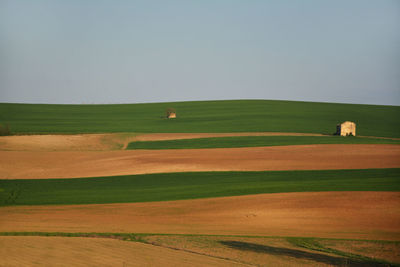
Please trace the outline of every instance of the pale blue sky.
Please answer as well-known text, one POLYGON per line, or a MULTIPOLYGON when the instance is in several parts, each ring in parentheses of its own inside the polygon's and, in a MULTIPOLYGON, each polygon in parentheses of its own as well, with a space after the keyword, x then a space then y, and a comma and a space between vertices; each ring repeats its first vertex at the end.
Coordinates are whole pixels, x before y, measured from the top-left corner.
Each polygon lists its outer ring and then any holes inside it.
POLYGON ((130 103, 220 99, 271 99, 400 105, 400 1, 396 0, 222 0, 131 1, 71 0, 0 0, 0 102, 51 103, 130 103))

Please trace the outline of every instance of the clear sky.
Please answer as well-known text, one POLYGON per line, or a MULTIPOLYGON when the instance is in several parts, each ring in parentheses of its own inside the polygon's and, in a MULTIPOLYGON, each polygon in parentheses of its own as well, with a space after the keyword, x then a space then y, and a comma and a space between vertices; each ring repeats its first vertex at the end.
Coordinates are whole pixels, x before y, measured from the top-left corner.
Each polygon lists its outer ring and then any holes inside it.
POLYGON ((0 102, 51 103, 126 103, 224 99, 271 99, 400 105, 400 0, 164 0, 121 1, 117 0, 0 0, 0 102))

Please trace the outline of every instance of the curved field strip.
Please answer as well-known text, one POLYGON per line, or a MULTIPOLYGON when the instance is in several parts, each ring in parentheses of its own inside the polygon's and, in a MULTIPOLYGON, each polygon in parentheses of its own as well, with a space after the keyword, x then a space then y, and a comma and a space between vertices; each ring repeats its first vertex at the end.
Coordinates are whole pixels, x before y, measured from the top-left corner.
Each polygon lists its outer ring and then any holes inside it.
POLYGON ((105 151, 126 149, 129 143, 133 141, 159 141, 164 140, 187 139, 213 137, 244 136, 324 136, 320 134, 294 133, 257 132, 250 133, 160 133, 148 134, 126 133, 85 134, 73 134, 67 135, 63 134, 51 135, 47 134, 39 135, 26 135, 4 136, 0 136, 0 151, 105 151))
POLYGON ((108 176, 136 174, 176 172, 223 171, 256 171, 279 170, 305 170, 342 169, 387 168, 400 168, 400 145, 368 145, 311 145, 241 148, 206 149, 154 150, 104 151, 35 152, 27 151, 0 151, 0 178, 7 179, 69 178, 108 176))
POLYGON ((0 236, 0 257, 2 266, 107 266, 247 266, 237 262, 181 251, 135 242, 128 242, 117 240, 99 238, 65 237, 40 237, 26 236, 20 237, 0 236))
POLYGON ((400 191, 400 169, 369 169, 367 170, 290 171, 260 172, 221 172, 171 173, 92 178, 68 179, 50 179, 0 180, 0 205, 43 205, 66 204, 90 204, 113 203, 145 202, 217 197, 269 193, 295 192, 342 191, 400 191))
POLYGON ((356 239, 385 240, 400 240, 400 192, 312 192, 310 193, 291 193, 269 194, 190 200, 121 204, 44 206, 32 206, 4 207, 0 208, 0 232, 54 232, 157 233, 233 235, 322 237, 356 239))
POLYGON ((249 147, 277 146, 298 145, 323 144, 400 144, 399 140, 382 139, 374 138, 346 137, 334 136, 242 136, 238 137, 228 137, 206 138, 184 139, 156 141, 135 141, 128 144, 127 149, 193 149, 216 148, 249 147))
MULTIPOLYGON (((246 133, 155 133, 151 134, 125 133, 88 134, 73 134, 67 135, 63 134, 51 135, 24 135, 0 136, 0 151, 99 151, 122 150, 127 148, 129 143, 133 142, 158 141, 175 140, 198 139, 206 138, 251 136, 252 137, 292 137, 296 136, 301 137, 314 137, 318 138, 325 137, 333 137, 321 134, 299 133, 251 132, 246 133)), ((390 138, 370 137, 366 136, 358 139, 365 140, 376 139, 375 143, 396 143, 397 138, 390 138)), ((350 140, 345 141, 352 143, 350 140)))

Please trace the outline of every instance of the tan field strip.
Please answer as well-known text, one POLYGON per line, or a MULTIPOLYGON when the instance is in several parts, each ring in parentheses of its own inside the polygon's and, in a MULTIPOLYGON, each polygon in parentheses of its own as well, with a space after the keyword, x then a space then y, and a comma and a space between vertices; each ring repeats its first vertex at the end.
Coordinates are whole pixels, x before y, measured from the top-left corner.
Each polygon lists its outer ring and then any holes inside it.
POLYGON ((376 145, 370 144, 342 145, 309 145, 239 148, 195 149, 165 150, 96 151, 63 151, 49 152, 27 151, 0 151, 0 178, 6 179, 39 178, 70 178, 155 173, 169 172, 226 171, 256 171, 279 170, 310 170, 333 169, 394 168, 400 167, 400 145, 376 145))
POLYGON ((135 134, 122 133, 118 134, 87 134, 65 135, 32 135, 10 136, 0 136, 0 150, 7 151, 102 151, 117 150, 121 149, 130 142, 135 140, 135 134))
POLYGON ((187 252, 174 250, 166 248, 141 243, 99 238, 59 237, 14 237, 4 236, 0 238, 0 266, 105 266, 182 266, 248 266, 236 262, 187 252))
POLYGON ((268 194, 189 200, 158 202, 114 204, 45 206, 17 206, 0 208, 0 232, 38 231, 49 232, 116 232, 139 233, 209 234, 232 235, 281 236, 348 238, 378 240, 400 240, 400 192, 311 192, 309 193, 290 193, 268 194))
POLYGON ((321 134, 299 133, 262 132, 244 132, 240 133, 160 133, 146 134, 124 133, 92 134, 58 135, 32 135, 10 136, 0 136, 0 151, 105 151, 125 149, 129 142, 136 141, 154 141, 163 140, 186 139, 198 138, 215 137, 240 136, 322 136, 321 134))

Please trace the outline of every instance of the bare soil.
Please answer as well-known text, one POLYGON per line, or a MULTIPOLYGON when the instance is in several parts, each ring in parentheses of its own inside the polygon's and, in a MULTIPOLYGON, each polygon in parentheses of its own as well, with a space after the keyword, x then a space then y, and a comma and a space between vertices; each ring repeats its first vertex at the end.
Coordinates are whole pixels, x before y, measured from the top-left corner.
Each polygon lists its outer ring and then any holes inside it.
POLYGON ((120 266, 124 267, 133 266, 234 266, 247 266, 233 261, 226 260, 213 257, 165 248, 141 243, 99 238, 61 237, 22 237, 0 236, 0 266, 109 266, 120 266))
POLYGON ((42 206, 17 206, 0 208, 0 232, 40 231, 49 232, 116 232, 139 233, 209 234, 222 235, 279 236, 321 237, 380 240, 400 240, 400 192, 313 192, 311 193, 287 193, 254 195, 191 200, 141 203, 90 205, 42 206))
POLYGON ((380 145, 366 144, 346 145, 340 144, 338 145, 305 145, 243 148, 193 149, 163 150, 98 151, 57 151, 53 152, 43 151, 0 151, 0 178, 7 179, 72 178, 154 173, 200 171, 257 171, 280 170, 307 170, 340 169, 389 168, 400 168, 400 145, 380 145))

